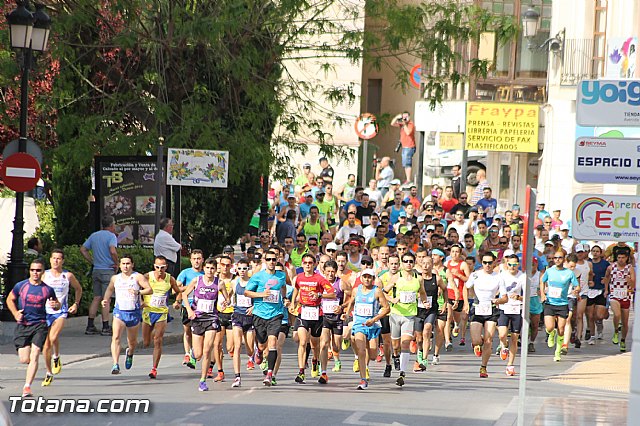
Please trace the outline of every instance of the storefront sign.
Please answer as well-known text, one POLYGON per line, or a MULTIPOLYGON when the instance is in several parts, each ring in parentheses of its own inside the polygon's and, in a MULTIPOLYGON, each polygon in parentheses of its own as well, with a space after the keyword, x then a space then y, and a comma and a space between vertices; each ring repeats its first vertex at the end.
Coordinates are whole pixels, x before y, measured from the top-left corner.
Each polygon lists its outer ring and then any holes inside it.
POLYGON ((636 184, 640 183, 640 139, 615 139, 607 138, 588 137, 575 140, 575 180, 582 183, 601 183, 636 184))
POLYGON ((466 119, 466 149, 473 150, 524 152, 538 153, 539 105, 508 103, 467 102, 466 119))
POLYGON ((585 126, 640 126, 640 80, 583 80, 578 86, 576 109, 576 120, 578 125, 585 126))
POLYGON ((578 194, 573 198, 572 233, 573 238, 581 240, 612 241, 628 241, 637 240, 640 235, 640 197, 634 196, 587 194, 578 194))
POLYGON ((167 184, 174 185, 225 188, 228 186, 228 173, 229 155, 228 151, 197 150, 193 149, 179 149, 169 148, 168 153, 168 163, 167 184))

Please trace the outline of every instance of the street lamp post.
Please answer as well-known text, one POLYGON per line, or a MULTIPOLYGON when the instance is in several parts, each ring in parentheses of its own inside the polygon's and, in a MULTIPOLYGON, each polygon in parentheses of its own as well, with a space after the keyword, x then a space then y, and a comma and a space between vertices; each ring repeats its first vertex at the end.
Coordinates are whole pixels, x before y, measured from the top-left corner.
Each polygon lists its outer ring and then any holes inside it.
MULTIPOLYGON (((29 11, 29 0, 17 1, 17 7, 6 16, 10 30, 11 47, 22 53, 21 95, 20 102, 20 127, 18 152, 26 152, 27 138, 28 90, 29 73, 32 63, 32 57, 33 51, 42 52, 46 50, 50 31, 51 19, 44 11, 45 6, 41 4, 36 4, 36 12, 29 11)), ((24 192, 16 192, 16 204, 10 260, 8 264, 4 297, 9 294, 15 284, 26 278, 27 274, 27 266, 24 260, 24 192)), ((2 310, 0 314, 1 320, 9 320, 13 319, 3 302, 2 310)))

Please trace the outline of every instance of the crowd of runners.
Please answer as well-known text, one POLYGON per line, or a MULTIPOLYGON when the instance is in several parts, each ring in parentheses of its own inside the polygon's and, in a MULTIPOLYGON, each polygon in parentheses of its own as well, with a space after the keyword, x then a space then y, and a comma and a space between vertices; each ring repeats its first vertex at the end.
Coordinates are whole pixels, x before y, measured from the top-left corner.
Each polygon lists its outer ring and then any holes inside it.
MULTIPOLYGON (((357 389, 368 389, 371 363, 384 363, 383 376, 404 387, 410 372, 420 373, 440 363, 456 342, 479 358, 479 377, 488 378, 487 366, 493 352, 505 363, 505 375, 516 376, 515 362, 525 313, 531 323, 528 352, 536 352, 537 329, 544 327, 553 359, 559 362, 572 343, 576 349, 603 339, 603 321, 612 318, 614 331, 610 341, 625 352, 629 313, 635 289, 635 250, 624 243, 579 242, 572 239, 559 211, 547 213, 544 204, 537 205, 532 274, 522 273, 523 219, 518 205, 500 215, 486 180, 471 195, 455 191, 455 185, 436 189, 424 199, 418 198, 416 187, 392 179, 385 189, 374 179, 366 189, 355 185, 354 175, 335 193, 327 159, 317 179, 305 165, 302 179, 288 178, 272 195, 268 228, 259 231, 255 221, 238 249, 227 245, 220 254, 206 256, 201 249, 190 250, 190 267, 171 275, 166 257, 156 255, 152 271, 136 273, 135 260, 129 254, 114 259, 110 244, 103 254, 88 238, 84 248, 118 269, 97 284, 94 270, 94 297, 103 307, 103 334, 111 334, 112 374, 120 374, 121 340, 126 331, 125 370, 132 367, 141 326, 143 347, 154 346, 149 379, 158 377, 165 329, 173 314, 184 326, 184 367, 199 370, 198 390, 208 391, 207 380, 226 382, 225 367, 233 369, 232 388, 241 387, 243 370, 261 369, 263 386, 276 386, 285 339, 292 338, 297 342, 298 374, 288 379, 300 384, 308 382, 307 370, 319 384, 328 384, 330 374, 343 372, 342 353, 351 350, 355 359, 349 369, 359 374, 357 389), (523 312, 525 289, 530 288, 529 312, 523 312), (114 299, 111 328, 105 314, 114 299)), ((54 249, 47 269, 42 259, 31 262, 28 279, 15 286, 6 303, 18 322, 15 343, 21 362, 29 364, 23 395, 30 397, 41 351, 44 355, 46 374, 41 386, 49 386, 62 368, 59 338, 66 316, 75 313, 83 292, 77 280, 64 266, 64 252, 54 249)), ((102 220, 105 230, 114 224, 112 217, 102 220)), ((86 334, 97 332, 90 317, 86 334)))

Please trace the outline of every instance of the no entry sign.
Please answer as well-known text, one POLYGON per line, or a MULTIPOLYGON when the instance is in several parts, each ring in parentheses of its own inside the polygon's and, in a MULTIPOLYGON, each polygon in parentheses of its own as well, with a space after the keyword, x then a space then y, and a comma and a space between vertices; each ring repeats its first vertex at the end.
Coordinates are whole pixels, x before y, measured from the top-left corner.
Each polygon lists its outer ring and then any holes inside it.
POLYGON ((41 175, 41 169, 37 160, 31 155, 19 152, 11 155, 4 160, 1 175, 5 185, 9 188, 17 192, 25 192, 34 189, 41 175))

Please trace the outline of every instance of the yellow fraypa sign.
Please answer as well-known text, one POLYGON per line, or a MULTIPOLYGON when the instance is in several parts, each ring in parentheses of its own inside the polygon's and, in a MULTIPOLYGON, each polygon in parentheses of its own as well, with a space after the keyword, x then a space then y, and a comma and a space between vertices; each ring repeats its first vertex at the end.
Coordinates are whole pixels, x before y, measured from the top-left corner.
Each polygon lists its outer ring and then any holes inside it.
POLYGON ((539 105, 533 104, 500 103, 468 102, 466 118, 466 150, 498 151, 525 152, 538 153, 539 105))

